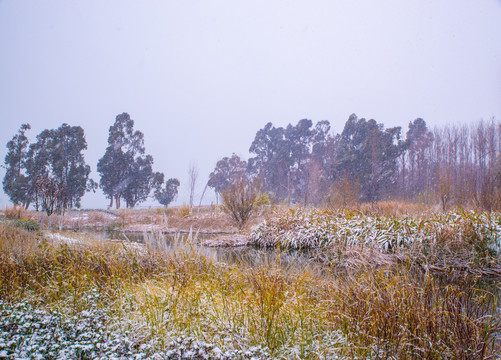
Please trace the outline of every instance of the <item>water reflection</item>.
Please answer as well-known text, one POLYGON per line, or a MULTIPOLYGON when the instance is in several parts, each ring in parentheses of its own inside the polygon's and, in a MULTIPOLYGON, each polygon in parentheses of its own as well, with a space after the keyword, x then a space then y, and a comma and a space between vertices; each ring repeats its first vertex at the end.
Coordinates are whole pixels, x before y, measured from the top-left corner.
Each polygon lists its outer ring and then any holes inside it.
POLYGON ((261 249, 248 246, 243 247, 229 248, 212 248, 204 247, 200 249, 206 256, 210 257, 215 261, 254 267, 269 266, 277 266, 290 268, 290 267, 303 269, 311 266, 306 253, 296 250, 278 251, 275 249, 261 249))
POLYGON ((270 266, 278 266, 282 268, 286 268, 299 269, 303 271, 307 269, 314 270, 318 270, 316 266, 312 264, 310 255, 307 251, 301 250, 290 250, 264 249, 251 246, 229 247, 214 247, 199 245, 211 237, 204 235, 200 235, 194 232, 186 235, 179 234, 149 233, 138 233, 115 231, 106 231, 94 234, 98 237, 113 240, 127 241, 139 243, 144 245, 151 250, 169 253, 181 251, 194 251, 199 253, 216 262, 223 262, 232 265, 236 265, 252 267, 270 266))

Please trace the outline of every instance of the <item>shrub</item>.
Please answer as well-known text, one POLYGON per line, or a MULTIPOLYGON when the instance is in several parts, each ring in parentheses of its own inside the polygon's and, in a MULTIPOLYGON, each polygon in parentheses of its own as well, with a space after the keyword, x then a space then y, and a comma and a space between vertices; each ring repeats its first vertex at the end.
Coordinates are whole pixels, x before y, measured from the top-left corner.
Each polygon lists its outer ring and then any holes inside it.
POLYGON ((21 219, 23 220, 18 220, 15 222, 15 226, 22 228, 23 228, 28 231, 35 232, 40 231, 40 226, 36 221, 32 220, 21 219))
POLYGON ((271 201, 267 193, 262 193, 257 199, 256 204, 259 206, 264 206, 271 205, 271 201))
POLYGON ((24 209, 23 207, 19 207, 15 206, 13 207, 9 207, 5 209, 5 216, 10 219, 17 220, 22 219, 23 215, 24 209))
POLYGON ((258 204, 258 200, 260 199, 260 186, 259 181, 256 180, 252 181, 241 176, 222 193, 223 206, 223 210, 228 213, 235 222, 239 228, 239 230, 242 230, 250 218, 258 204))
POLYGON ((190 208, 187 204, 183 204, 178 208, 178 212, 179 216, 184 217, 189 217, 191 213, 191 209, 190 208))

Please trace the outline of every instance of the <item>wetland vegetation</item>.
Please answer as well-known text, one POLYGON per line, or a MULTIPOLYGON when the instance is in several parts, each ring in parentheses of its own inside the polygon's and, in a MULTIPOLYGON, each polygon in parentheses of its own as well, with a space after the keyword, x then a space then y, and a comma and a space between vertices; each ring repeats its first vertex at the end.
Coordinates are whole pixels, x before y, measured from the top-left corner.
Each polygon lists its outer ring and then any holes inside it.
MULTIPOLYGON (((62 219, 68 231, 20 226, 19 220, 4 218, 0 225, 0 302, 1 319, 0 354, 13 357, 54 359, 61 358, 256 359, 369 359, 384 358, 407 359, 484 359, 500 357, 499 334, 501 327, 499 309, 499 248, 501 221, 499 214, 458 210, 445 213, 406 211, 401 203, 398 208, 360 208, 356 212, 280 207, 262 210, 243 233, 234 236, 246 236, 251 253, 226 247, 228 256, 215 256, 205 245, 221 244, 202 236, 203 224, 211 223, 210 230, 236 231, 236 227, 216 207, 185 213, 183 209, 127 211, 106 217, 103 212, 80 214, 80 228, 76 229, 72 219, 62 219), (85 233, 84 229, 102 216, 104 230, 112 224, 120 229, 157 225, 188 231, 169 242, 169 251, 165 251, 166 235, 146 233, 142 243, 111 240, 85 233)), ((25 219, 38 216, 35 212, 17 211, 25 219)), ((5 215, 15 216, 12 210, 5 215)))

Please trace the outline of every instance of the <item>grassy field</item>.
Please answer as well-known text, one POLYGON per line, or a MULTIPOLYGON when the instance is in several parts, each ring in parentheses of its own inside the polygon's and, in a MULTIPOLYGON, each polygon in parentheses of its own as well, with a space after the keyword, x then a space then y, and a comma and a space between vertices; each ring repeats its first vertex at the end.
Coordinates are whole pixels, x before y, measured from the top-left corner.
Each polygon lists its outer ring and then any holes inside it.
MULTIPOLYGON (((501 319, 498 309, 499 229, 501 223, 499 215, 459 211, 443 214, 420 214, 396 213, 394 209, 376 213, 370 211, 342 212, 327 210, 297 209, 263 213, 260 224, 249 233, 254 244, 276 251, 278 259, 292 247, 308 248, 311 266, 281 266, 279 262, 252 267, 243 262, 230 264, 212 261, 181 236, 175 252, 157 252, 147 247, 82 237, 77 241, 65 241, 65 236, 51 236, 52 231, 36 229, 10 221, 0 222, 0 357, 54 359, 72 358, 244 359, 485 359, 501 357, 500 341, 501 319)), ((158 217, 172 223, 171 214, 159 212, 158 217)))

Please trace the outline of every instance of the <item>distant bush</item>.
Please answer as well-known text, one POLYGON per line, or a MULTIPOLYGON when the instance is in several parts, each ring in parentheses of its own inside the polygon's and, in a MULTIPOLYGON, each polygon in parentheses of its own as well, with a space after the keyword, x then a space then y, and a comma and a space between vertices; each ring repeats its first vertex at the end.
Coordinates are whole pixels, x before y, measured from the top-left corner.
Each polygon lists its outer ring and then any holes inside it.
POLYGON ((153 210, 153 211, 155 215, 159 215, 161 216, 163 215, 170 216, 174 214, 175 214, 176 210, 175 208, 162 207, 158 207, 153 210))
POLYGON ((271 201, 267 193, 263 193, 258 197, 256 201, 256 205, 260 206, 264 206, 272 204, 271 203, 271 201))
POLYGON ((15 206, 13 207, 9 207, 5 209, 4 213, 7 218, 15 220, 22 219, 24 211, 24 209, 23 207, 19 207, 15 206))
POLYGON ((40 231, 40 226, 36 221, 32 220, 21 219, 23 220, 18 220, 15 222, 15 226, 22 228, 26 229, 25 230, 33 232, 40 231))
POLYGON ((179 216, 183 217, 187 217, 191 214, 191 210, 189 206, 186 204, 184 204, 178 208, 178 212, 179 216))
POLYGON ((252 181, 243 177, 240 177, 222 193, 223 207, 224 211, 228 213, 237 224, 240 230, 242 230, 250 218, 258 204, 258 202, 261 198, 260 193, 260 184, 257 180, 252 181))

